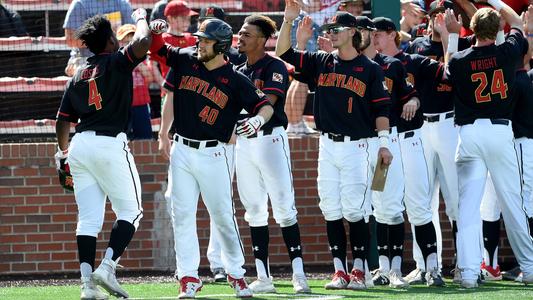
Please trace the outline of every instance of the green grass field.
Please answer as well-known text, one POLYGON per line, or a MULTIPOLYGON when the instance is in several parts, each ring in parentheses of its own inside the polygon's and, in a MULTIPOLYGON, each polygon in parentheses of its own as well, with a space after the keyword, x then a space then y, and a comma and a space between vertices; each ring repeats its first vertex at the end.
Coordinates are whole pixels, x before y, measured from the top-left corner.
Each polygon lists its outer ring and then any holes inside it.
MULTIPOLYGON (((424 286, 413 286, 405 290, 396 290, 382 287, 369 289, 365 291, 326 291, 323 287, 326 282, 325 280, 311 280, 310 283, 314 294, 306 295, 295 295, 292 290, 292 284, 288 281, 280 281, 275 283, 278 294, 255 295, 254 299, 351 299, 389 299, 400 300, 429 299, 433 300, 444 299, 448 300, 463 299, 481 299, 485 300, 496 299, 512 300, 533 299, 533 286, 528 287, 514 282, 507 282, 487 283, 475 290, 465 290, 447 280, 447 288, 431 288, 424 286)), ((11 287, 0 288, 0 299, 5 300, 62 300, 79 299, 79 287, 75 285, 65 285, 67 286, 11 287)), ((124 284, 125 289, 130 293, 131 300, 139 299, 177 299, 177 285, 172 283, 143 283, 141 284, 124 284)), ((226 284, 205 284, 201 292, 196 295, 198 299, 234 299, 233 290, 226 284)))

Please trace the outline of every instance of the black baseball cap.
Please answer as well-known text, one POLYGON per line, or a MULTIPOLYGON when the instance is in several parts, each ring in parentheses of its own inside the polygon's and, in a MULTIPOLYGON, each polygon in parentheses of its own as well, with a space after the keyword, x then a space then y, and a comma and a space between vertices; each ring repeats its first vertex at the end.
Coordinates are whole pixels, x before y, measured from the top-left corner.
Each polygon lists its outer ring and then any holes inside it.
POLYGON ((205 7, 201 8, 199 16, 199 20, 202 21, 206 19, 215 18, 219 19, 224 21, 226 16, 225 12, 223 8, 215 4, 210 4, 205 7))
POLYGON ((428 14, 431 16, 437 13, 439 13, 444 11, 447 9, 453 9, 454 6, 452 2, 448 0, 434 0, 436 1, 431 2, 429 12, 428 14))
POLYGON ((377 17, 372 20, 376 30, 381 31, 395 31, 397 30, 396 26, 393 21, 389 18, 383 17, 377 17))
POLYGON ((353 2, 364 5, 364 0, 341 0, 341 5, 347 5, 345 4, 353 2))
POLYGON ((368 30, 375 31, 376 29, 375 25, 371 19, 365 16, 357 16, 356 19, 357 28, 359 28, 368 30))
POLYGON ((329 23, 327 23, 321 26, 321 30, 326 30, 331 28, 340 27, 357 27, 357 22, 356 17, 351 14, 347 12, 341 11, 342 12, 338 12, 330 19, 329 23))

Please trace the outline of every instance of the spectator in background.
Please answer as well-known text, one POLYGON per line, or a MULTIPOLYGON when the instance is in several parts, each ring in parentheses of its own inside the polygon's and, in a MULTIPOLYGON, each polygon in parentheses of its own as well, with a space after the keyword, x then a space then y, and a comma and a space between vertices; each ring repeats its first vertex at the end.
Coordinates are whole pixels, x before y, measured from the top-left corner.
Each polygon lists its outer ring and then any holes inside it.
MULTIPOLYGON (((150 98, 148 85, 155 80, 154 77, 152 67, 149 60, 145 60, 134 68, 132 75, 133 77, 133 98, 130 119, 128 125, 127 135, 129 140, 148 139, 153 139, 150 114, 150 98)), ((124 47, 130 43, 136 30, 136 26, 132 24, 125 24, 118 28, 116 35, 121 47, 124 47)))
MULTIPOLYGON (((422 35, 423 31, 425 30, 425 26, 418 26, 424 24, 426 12, 425 7, 423 0, 401 0, 401 12, 400 29, 400 33, 402 38, 402 42, 406 42, 415 38, 422 35)), ((405 46, 400 48, 405 49, 405 46)))
POLYGON ((168 0, 161 0, 155 3, 150 16, 150 20, 154 20, 159 19, 167 20, 165 15, 164 13, 167 3, 168 5, 168 0))
POLYGON ((110 21, 113 31, 116 31, 121 25, 134 23, 131 17, 132 12, 132 8, 130 4, 127 0, 73 0, 67 11, 63 27, 65 31, 66 42, 69 47, 73 48, 70 54, 71 56, 65 70, 66 76, 72 76, 77 68, 85 63, 86 59, 92 54, 79 39, 75 37, 76 30, 82 25, 84 21, 95 15, 102 14, 110 21))
POLYGON ((0 37, 23 36, 27 36, 28 34, 22 22, 19 14, 15 11, 9 9, 3 5, 3 0, 0 0, 0 37))
POLYGON ((365 1, 363 0, 342 0, 340 5, 338 9, 340 11, 345 11, 357 17, 358 16, 362 16, 364 11, 365 5, 365 1))

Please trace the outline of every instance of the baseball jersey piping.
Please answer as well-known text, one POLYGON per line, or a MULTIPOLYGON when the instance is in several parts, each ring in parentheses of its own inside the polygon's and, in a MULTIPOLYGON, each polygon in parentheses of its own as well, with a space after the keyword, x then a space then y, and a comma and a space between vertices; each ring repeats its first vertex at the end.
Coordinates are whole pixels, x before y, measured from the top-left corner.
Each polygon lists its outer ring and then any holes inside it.
POLYGON ((132 224, 136 224, 134 223, 139 219, 142 214, 142 209, 138 196, 138 192, 136 184, 134 175, 132 171, 131 164, 128 157, 128 151, 126 150, 127 144, 126 142, 123 142, 123 151, 125 152, 126 158, 126 159, 134 187, 136 200, 138 207, 139 213, 136 217, 132 222, 132 224))
MULTIPOLYGON (((365 150, 367 154, 366 160, 367 162, 366 169, 367 175, 366 173, 366 178, 368 179, 370 174, 369 173, 370 162, 369 161, 369 145, 368 140, 365 140, 366 146, 366 150, 365 150)), ((363 201, 361 204, 360 209, 364 209, 363 208, 367 200, 366 198, 368 187, 368 180, 366 180, 365 189, 363 196, 363 201)), ((366 215, 366 210, 365 213, 366 215)))
POLYGON ((229 167, 229 161, 227 155, 227 151, 226 147, 223 147, 224 152, 224 156, 226 164, 228 177, 230 183, 229 187, 230 191, 230 199, 232 207, 232 219, 234 227, 234 229, 237 235, 241 251, 243 255, 244 256, 245 256, 244 249, 242 242, 242 240, 240 236, 236 222, 235 213, 235 209, 233 197, 232 178, 231 170, 233 166, 229 167))
POLYGON ((287 167, 289 171, 290 180, 292 192, 294 193, 294 189, 292 172, 290 162, 290 160, 287 154, 286 145, 285 140, 283 135, 280 136, 282 141, 284 153, 286 160, 287 167))
MULTIPOLYGON (((528 218, 526 209, 525 209, 523 193, 523 152, 522 145, 520 142, 520 157, 518 157, 516 149, 516 145, 514 145, 515 151, 515 156, 517 160, 517 163, 519 167, 520 188, 521 202, 521 208, 524 213, 526 218, 526 222, 528 229, 529 229, 529 224, 527 221, 528 218)), ((533 242, 533 238, 531 238, 532 243, 533 242)), ((528 230, 528 232, 531 232, 531 230, 528 230)))

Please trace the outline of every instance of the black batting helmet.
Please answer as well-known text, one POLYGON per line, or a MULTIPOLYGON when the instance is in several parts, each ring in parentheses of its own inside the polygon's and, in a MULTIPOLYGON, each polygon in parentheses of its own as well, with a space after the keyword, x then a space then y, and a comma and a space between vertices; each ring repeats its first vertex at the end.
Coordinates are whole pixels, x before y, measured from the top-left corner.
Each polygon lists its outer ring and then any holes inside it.
POLYGON ((208 19, 202 22, 199 27, 197 32, 192 35, 196 36, 201 37, 212 40, 215 40, 214 49, 215 53, 224 53, 228 51, 231 46, 232 42, 233 34, 231 26, 225 22, 221 20, 213 18, 214 19, 208 19))

